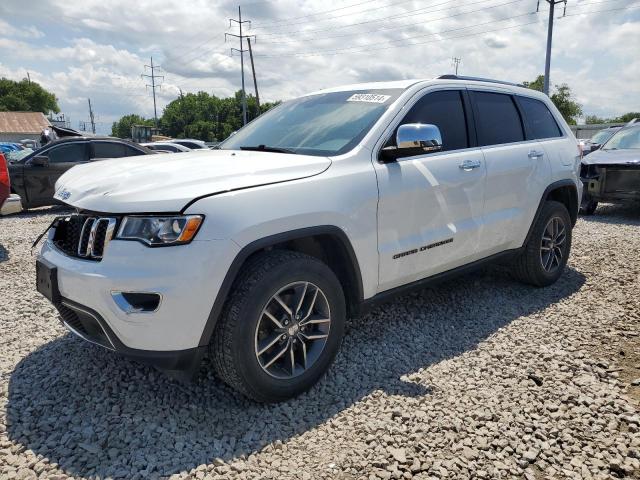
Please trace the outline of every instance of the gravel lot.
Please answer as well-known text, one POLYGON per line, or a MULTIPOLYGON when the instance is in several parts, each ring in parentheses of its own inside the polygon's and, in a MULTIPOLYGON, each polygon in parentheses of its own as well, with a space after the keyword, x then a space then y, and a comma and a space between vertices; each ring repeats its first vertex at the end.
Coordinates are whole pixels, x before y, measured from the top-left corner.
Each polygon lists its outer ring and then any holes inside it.
POLYGON ((349 479, 428 478, 640 478, 640 208, 604 206, 591 218, 578 220, 569 268, 557 284, 544 290, 527 287, 510 280, 499 268, 491 269, 400 299, 350 323, 342 350, 329 374, 317 387, 297 399, 273 407, 253 404, 235 394, 207 373, 206 364, 196 383, 185 385, 170 381, 160 373, 87 344, 66 333, 52 307, 35 290, 31 243, 59 211, 47 210, 0 219, 0 479, 48 477, 199 478, 349 479))

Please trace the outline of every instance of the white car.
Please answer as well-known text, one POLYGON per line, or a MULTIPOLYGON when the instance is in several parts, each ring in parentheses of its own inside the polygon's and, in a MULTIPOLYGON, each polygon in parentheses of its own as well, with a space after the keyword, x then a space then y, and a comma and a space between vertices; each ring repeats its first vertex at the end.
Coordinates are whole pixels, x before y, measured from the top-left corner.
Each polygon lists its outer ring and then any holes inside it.
POLYGON ((171 153, 183 152, 187 152, 192 150, 187 147, 177 143, 173 142, 149 142, 139 144, 154 151, 173 152, 171 153))
POLYGON ((211 152, 160 156, 152 162, 138 157, 81 165, 66 173, 57 184, 56 198, 75 208, 77 213, 57 218, 37 259, 37 288, 56 305, 67 328, 86 340, 152 364, 175 375, 189 376, 199 368, 202 355, 208 351, 218 377, 253 399, 270 402, 292 397, 314 385, 329 367, 341 343, 346 319, 398 294, 496 260, 511 261, 515 275, 523 281, 542 288, 559 279, 568 259, 582 188, 578 175, 580 155, 575 137, 549 98, 539 92, 496 81, 447 76, 436 79, 363 84, 325 90, 287 101, 251 122, 211 152))
POLYGON ((209 149, 205 142, 200 140, 194 139, 171 139, 171 142, 184 146, 192 150, 205 149, 209 149))

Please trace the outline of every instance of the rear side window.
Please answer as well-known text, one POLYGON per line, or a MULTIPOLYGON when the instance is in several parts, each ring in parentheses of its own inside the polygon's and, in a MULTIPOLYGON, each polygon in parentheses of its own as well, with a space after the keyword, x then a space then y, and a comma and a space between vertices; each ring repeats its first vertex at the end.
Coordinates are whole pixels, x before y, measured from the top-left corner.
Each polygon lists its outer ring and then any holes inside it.
POLYGON ((125 156, 135 156, 144 154, 144 152, 133 147, 128 145, 125 145, 125 156))
POLYGON ((462 97, 460 91, 451 90, 434 92, 425 95, 412 107, 403 120, 401 124, 415 123, 432 124, 438 127, 442 136, 443 150, 452 150, 468 148, 469 144, 466 120, 462 97))
POLYGON ((524 132, 520 115, 512 97, 510 95, 490 92, 473 92, 474 97, 477 110, 476 127, 480 146, 484 146, 517 142, 524 141, 524 132))
POLYGON ((70 143, 72 144, 61 145, 54 147, 47 153, 48 159, 50 163, 74 163, 86 161, 86 143, 70 143))
POLYGON ((533 139, 540 139, 561 137, 562 133, 556 121, 546 105, 542 102, 535 99, 524 97, 518 97, 521 106, 530 131, 528 135, 533 139))
POLYGON ((116 158, 123 157, 127 155, 124 144, 120 143, 112 142, 97 142, 93 143, 94 153, 93 158, 116 158))

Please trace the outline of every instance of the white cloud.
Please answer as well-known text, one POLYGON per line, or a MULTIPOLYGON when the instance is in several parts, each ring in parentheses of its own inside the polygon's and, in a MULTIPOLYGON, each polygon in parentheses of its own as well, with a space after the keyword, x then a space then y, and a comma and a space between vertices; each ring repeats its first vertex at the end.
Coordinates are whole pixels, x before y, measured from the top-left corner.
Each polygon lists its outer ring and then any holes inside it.
MULTIPOLYGON (((284 99, 329 86, 366 81, 428 77, 451 72, 451 56, 462 57, 461 74, 498 78, 517 82, 534 79, 544 68, 546 12, 534 15, 530 0, 500 0, 441 2, 375 0, 350 8, 347 0, 281 0, 277 2, 250 3, 243 7, 243 17, 254 22, 249 32, 257 35, 254 52, 261 99, 268 100, 284 99), (309 52, 325 52, 321 55, 309 56, 309 52)), ((224 43, 224 32, 237 33, 235 29, 228 30, 228 18, 238 15, 235 1, 224 0, 214 4, 208 0, 175 1, 171 0, 86 0, 81 3, 58 0, 36 0, 27 13, 21 0, 2 0, 0 16, 18 20, 3 31, 0 23, 0 42, 4 66, 20 78, 25 69, 59 96, 62 108, 77 121, 86 117, 84 105, 90 96, 97 111, 110 120, 127 113, 152 114, 152 102, 140 77, 151 54, 162 67, 163 85, 159 92, 160 109, 177 95, 180 88, 185 92, 201 90, 220 95, 231 95, 240 85, 239 56, 229 57, 229 47, 239 48, 237 38, 224 43), (55 31, 55 35, 43 36, 43 32, 55 31)), ((568 17, 557 21, 555 29, 551 83, 568 82, 587 113, 618 114, 640 106, 639 70, 640 20, 637 9, 603 14, 568 17)), ((571 2, 567 13, 580 13, 595 8, 571 2)), ((253 91, 248 54, 245 59, 246 89, 253 91)), ((630 4, 631 0, 616 0, 616 8, 630 4)))

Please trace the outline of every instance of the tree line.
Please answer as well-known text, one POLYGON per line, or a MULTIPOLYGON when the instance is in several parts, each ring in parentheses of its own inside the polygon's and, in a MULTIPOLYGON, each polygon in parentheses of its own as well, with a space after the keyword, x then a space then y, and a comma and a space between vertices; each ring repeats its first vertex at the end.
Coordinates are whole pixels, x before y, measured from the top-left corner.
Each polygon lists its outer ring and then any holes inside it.
MULTIPOLYGON (((175 138, 193 138, 208 141, 220 141, 226 138, 232 133, 242 127, 242 100, 241 91, 236 92, 233 97, 221 98, 201 91, 180 96, 167 105, 158 121, 158 125, 162 134, 175 138)), ((123 117, 112 125, 112 135, 122 138, 131 138, 131 125, 146 125, 153 126, 155 121, 151 118, 144 118, 134 113, 123 117)), ((252 95, 247 95, 247 119, 250 121, 279 103, 262 103, 258 112, 256 98, 252 95)))

